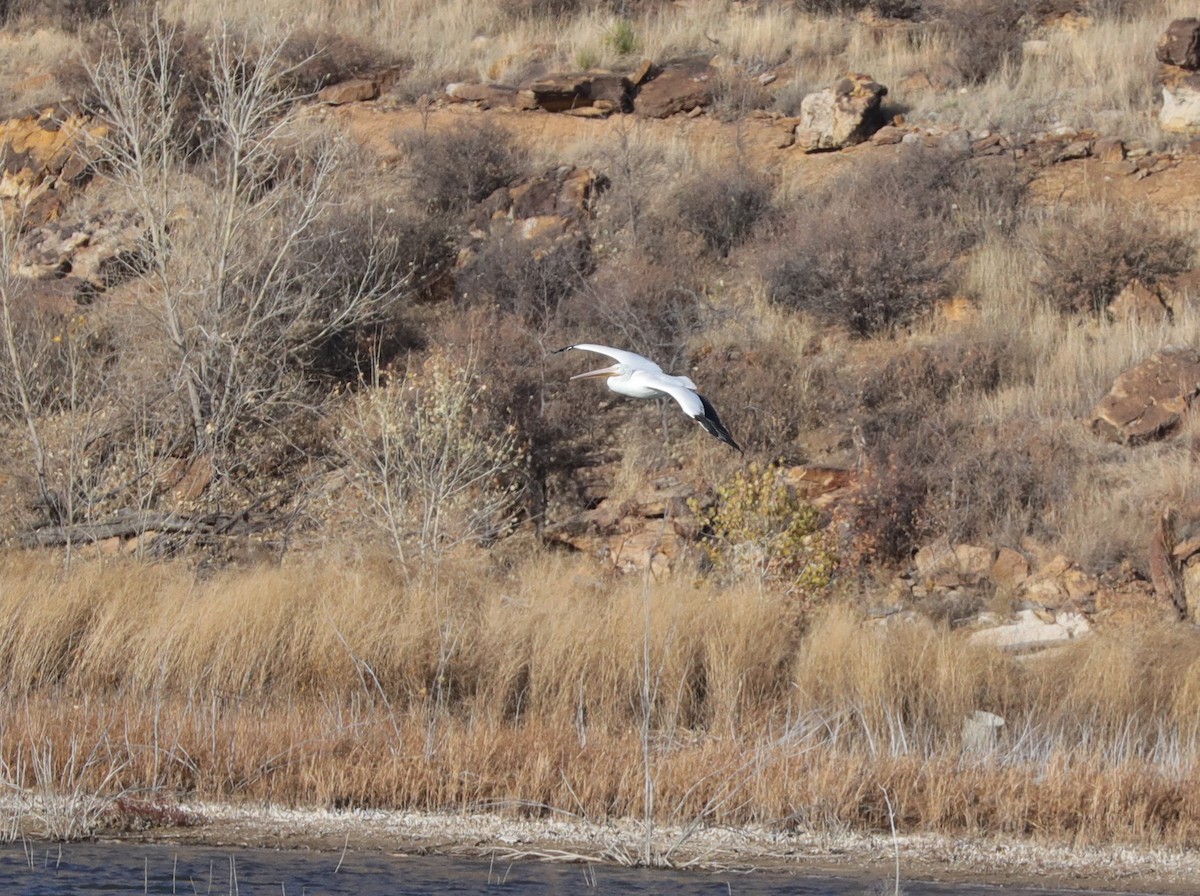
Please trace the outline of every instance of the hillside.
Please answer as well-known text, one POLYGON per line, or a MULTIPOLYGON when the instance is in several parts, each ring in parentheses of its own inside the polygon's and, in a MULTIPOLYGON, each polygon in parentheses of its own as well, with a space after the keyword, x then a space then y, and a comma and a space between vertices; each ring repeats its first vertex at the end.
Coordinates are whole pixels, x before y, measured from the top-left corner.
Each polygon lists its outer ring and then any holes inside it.
POLYGON ((27 811, 53 837, 142 822, 112 794, 148 793, 155 812, 183 797, 306 805, 467 810, 482 803, 567 808, 585 817, 885 830, 896 817, 910 830, 1187 848, 1196 840, 1195 610, 1200 599, 1200 493, 1194 473, 1200 366, 1196 223, 1200 207, 1200 131, 1162 113, 1164 94, 1186 114, 1199 64, 1182 10, 1164 4, 551 2, 410 5, 291 16, 180 0, 152 16, 72 4, 13 6, 3 30, 0 325, 1 681, 26 721, 0 732, 0 755, 14 788, 95 791, 100 801, 61 818, 27 811), (745 452, 733 451, 668 405, 627 400, 575 375, 595 366, 575 342, 634 350, 695 381, 745 452), (65 732, 94 758, 54 770, 42 746, 65 732), (979 751, 962 723, 979 710, 1006 722, 979 751))

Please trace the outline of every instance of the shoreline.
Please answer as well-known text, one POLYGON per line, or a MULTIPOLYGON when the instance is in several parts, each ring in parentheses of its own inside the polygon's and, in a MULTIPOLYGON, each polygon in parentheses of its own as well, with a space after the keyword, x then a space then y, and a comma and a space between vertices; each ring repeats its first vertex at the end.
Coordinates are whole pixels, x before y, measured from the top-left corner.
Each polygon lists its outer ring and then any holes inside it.
MULTIPOLYGON (((892 886, 899 850, 901 882, 928 881, 1114 893, 1193 894, 1200 891, 1200 854, 1182 849, 1045 845, 1013 838, 906 835, 781 831, 760 826, 738 828, 657 826, 651 840, 652 864, 670 870, 723 870, 848 878, 892 886)), ((486 812, 467 814, 381 810, 329 810, 191 803, 179 807, 198 822, 191 827, 163 828, 101 837, 106 840, 221 847, 295 849, 331 852, 387 853, 397 857, 440 855, 524 861, 550 861, 631 865, 644 855, 646 840, 643 824, 633 818, 593 822, 567 816, 531 819, 486 812)))

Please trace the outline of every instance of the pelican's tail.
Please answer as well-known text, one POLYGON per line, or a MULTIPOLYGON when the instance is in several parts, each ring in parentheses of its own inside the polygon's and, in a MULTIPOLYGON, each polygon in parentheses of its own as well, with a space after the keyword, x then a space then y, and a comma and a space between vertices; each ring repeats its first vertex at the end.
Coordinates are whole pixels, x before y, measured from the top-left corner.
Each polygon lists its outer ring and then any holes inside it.
POLYGON ((709 401, 702 396, 698 395, 703 407, 703 415, 697 415, 693 418, 711 435, 740 452, 745 453, 721 422, 717 413, 709 401))

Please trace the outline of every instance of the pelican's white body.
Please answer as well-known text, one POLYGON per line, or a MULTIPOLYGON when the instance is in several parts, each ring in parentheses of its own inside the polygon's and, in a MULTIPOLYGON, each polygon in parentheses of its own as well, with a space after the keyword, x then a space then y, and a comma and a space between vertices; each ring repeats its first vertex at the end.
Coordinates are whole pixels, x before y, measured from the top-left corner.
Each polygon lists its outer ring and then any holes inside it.
POLYGON ((724 428, 712 407, 697 393, 697 388, 691 379, 685 376, 668 375, 653 361, 635 353, 600 345, 580 343, 557 351, 576 349, 605 355, 618 362, 607 367, 576 375, 570 379, 604 377, 609 390, 624 396, 639 399, 659 399, 668 397, 674 400, 688 416, 697 421, 711 434, 740 451, 742 450, 724 428))

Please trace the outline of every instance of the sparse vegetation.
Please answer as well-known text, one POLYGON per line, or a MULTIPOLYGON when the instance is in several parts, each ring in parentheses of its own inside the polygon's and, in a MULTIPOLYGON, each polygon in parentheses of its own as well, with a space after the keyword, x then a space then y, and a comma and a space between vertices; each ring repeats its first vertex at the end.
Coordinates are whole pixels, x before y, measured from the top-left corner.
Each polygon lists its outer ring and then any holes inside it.
POLYGON ((465 125, 441 133, 413 132, 402 141, 407 152, 407 170, 412 182, 414 195, 433 212, 463 214, 493 193, 496 189, 509 185, 526 172, 523 150, 502 127, 490 123, 465 125))
POLYGON ((710 171, 702 172, 679 189, 676 200, 680 220, 685 228, 702 239, 709 249, 721 257, 727 256, 731 250, 749 237, 753 229, 771 210, 771 186, 760 177, 741 170, 727 174, 710 171))
POLYGON ((51 837, 189 821, 169 808, 177 797, 419 809, 513 805, 603 819, 815 829, 1008 834, 1064 842, 1192 846, 1200 817, 1189 795, 1200 772, 1194 632, 1118 624, 1059 653, 1019 659, 973 642, 956 626, 999 593, 978 582, 950 598, 913 580, 914 553, 930 544, 1016 548, 1038 563, 1061 554, 1107 590, 1070 598, 1101 603, 1120 580, 1150 607, 1146 546, 1158 506, 1195 507, 1195 423, 1152 447, 1101 443, 1080 423, 1119 373, 1164 344, 1200 341, 1189 273, 1196 259, 1188 146, 1155 131, 1149 61, 1165 10, 1110 2, 1066 30, 1034 4, 892 0, 690 5, 533 0, 314 7, 286 34, 272 4, 231 14, 205 0, 173 0, 148 13, 95 17, 95 4, 18 4, 2 11, 10 24, 56 8, 70 19, 77 66, 45 35, 12 35, 51 74, 31 94, 16 51, 0 67, 5 105, 69 92, 105 122, 49 188, 7 173, 0 261, 0 460, 0 615, 0 783, 47 806, 36 832, 51 837), (719 56, 713 105, 667 120, 524 112, 517 82, 578 66, 616 69, 698 55, 719 56), (621 345, 695 380, 746 449, 745 461, 685 422, 566 380, 577 371, 551 350, 582 341, 621 345), (904 141, 810 155, 786 144, 801 96, 859 70, 885 84, 904 141), (1103 312, 1131 278, 1174 292, 1169 320, 1113 324, 1103 312), (110 205, 138 232, 93 274, 69 252, 104 240, 74 225, 110 205), (980 709, 1007 721, 995 753, 965 760, 961 720, 980 709), (359 74, 376 79, 378 103, 315 103, 315 90, 359 74), (448 80, 491 82, 499 110, 449 102, 439 90, 448 80), (1125 141, 1103 162, 1093 133, 1125 141), (920 615, 866 620, 895 603, 920 615))

